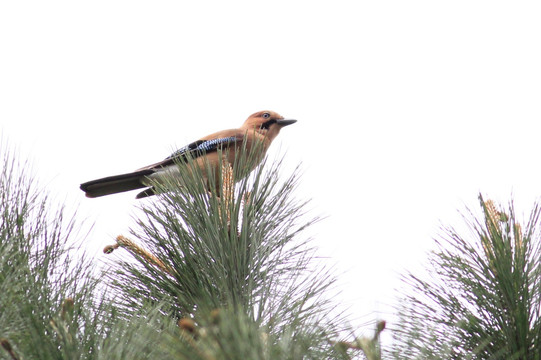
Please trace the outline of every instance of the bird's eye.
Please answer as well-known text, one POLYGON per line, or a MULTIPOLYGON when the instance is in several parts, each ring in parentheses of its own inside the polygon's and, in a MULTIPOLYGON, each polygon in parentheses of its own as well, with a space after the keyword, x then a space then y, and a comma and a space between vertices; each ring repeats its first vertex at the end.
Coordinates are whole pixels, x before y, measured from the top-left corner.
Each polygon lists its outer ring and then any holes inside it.
POLYGON ((267 112, 263 114, 263 118, 267 119, 270 118, 270 113, 267 113, 267 112))

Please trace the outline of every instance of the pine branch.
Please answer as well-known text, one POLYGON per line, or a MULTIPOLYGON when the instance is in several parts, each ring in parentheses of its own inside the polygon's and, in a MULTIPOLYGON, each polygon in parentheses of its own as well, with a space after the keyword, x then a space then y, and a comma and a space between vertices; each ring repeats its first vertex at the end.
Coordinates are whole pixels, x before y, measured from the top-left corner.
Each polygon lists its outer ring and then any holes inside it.
POLYGON ((0 172, 0 333, 3 338, 2 347, 11 359, 71 359, 82 358, 91 352, 102 339, 107 330, 108 322, 103 320, 100 325, 96 324, 98 318, 105 320, 104 312, 111 313, 95 296, 96 281, 92 276, 92 267, 82 254, 72 255, 72 250, 65 244, 72 243, 78 237, 77 226, 73 218, 67 218, 62 207, 53 206, 51 201, 29 173, 30 166, 26 163, 19 163, 13 153, 0 146, 0 160, 2 164, 0 172))
POLYGON ((141 206, 146 218, 138 220, 138 228, 131 231, 139 246, 118 237, 136 261, 122 260, 110 277, 118 293, 117 299, 119 308, 126 318, 137 316, 138 309, 156 305, 187 333, 200 335, 186 342, 199 357, 223 358, 224 353, 236 351, 243 353, 249 358, 273 358, 267 354, 277 351, 276 342, 296 350, 315 348, 314 353, 327 354, 333 350, 329 339, 337 336, 339 327, 344 326, 343 319, 322 327, 321 319, 329 315, 333 307, 323 294, 333 281, 325 269, 315 270, 310 263, 315 253, 306 240, 301 238, 303 230, 318 220, 305 217, 305 203, 294 199, 293 192, 299 182, 296 172, 283 181, 279 172, 280 162, 259 166, 249 176, 241 177, 243 165, 252 161, 255 154, 240 153, 246 158, 236 159, 235 167, 223 166, 216 175, 203 174, 198 166, 182 163, 176 175, 163 183, 154 184, 159 194, 157 199, 141 206), (220 326, 208 319, 219 309, 220 326), (201 180, 206 178, 220 179, 215 185, 201 180), (274 343, 263 342, 262 338, 273 339, 274 343), (224 341, 231 335, 231 343, 224 341))
POLYGON ((536 204, 526 225, 518 223, 512 202, 505 210, 490 200, 485 200, 479 196, 483 218, 470 220, 464 217, 476 236, 472 238, 463 237, 451 228, 446 229, 447 236, 431 259, 431 278, 424 280, 412 275, 406 281, 414 289, 415 295, 409 295, 405 308, 400 310, 404 315, 396 335, 400 346, 395 347, 395 354, 407 354, 412 357, 430 354, 428 358, 463 358, 482 359, 495 358, 518 359, 531 359, 541 356, 539 343, 541 288, 541 264, 539 208, 536 204))
POLYGON ((199 167, 181 166, 180 176, 154 186, 161 192, 156 199, 143 203, 144 217, 129 236, 118 236, 115 244, 104 248, 105 253, 116 252, 122 259, 96 279, 90 261, 65 245, 80 237, 76 222, 55 207, 27 173, 27 165, 19 166, 10 153, 3 153, 4 165, 0 174, 0 333, 0 357, 11 359, 189 359, 214 360, 238 358, 253 359, 350 359, 361 351, 354 346, 350 349, 337 349, 333 344, 346 326, 343 317, 336 314, 334 305, 326 294, 333 282, 330 270, 316 267, 312 260, 315 253, 302 231, 319 219, 306 216, 305 201, 298 201, 292 194, 299 182, 297 172, 284 179, 279 172, 280 162, 265 164, 247 176, 246 167, 257 154, 244 154, 237 167, 223 166, 216 175, 203 176, 199 167), (201 181, 206 178, 220 181, 201 181), (104 278, 110 282, 98 282, 104 278))

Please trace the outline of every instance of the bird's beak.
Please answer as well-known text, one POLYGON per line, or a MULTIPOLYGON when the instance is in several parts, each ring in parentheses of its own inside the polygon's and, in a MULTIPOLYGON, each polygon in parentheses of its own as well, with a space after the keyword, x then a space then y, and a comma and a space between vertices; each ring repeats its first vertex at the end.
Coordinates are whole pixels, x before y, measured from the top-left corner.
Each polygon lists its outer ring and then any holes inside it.
POLYGON ((297 122, 297 120, 291 119, 279 119, 275 122, 282 127, 287 126, 293 124, 297 122))

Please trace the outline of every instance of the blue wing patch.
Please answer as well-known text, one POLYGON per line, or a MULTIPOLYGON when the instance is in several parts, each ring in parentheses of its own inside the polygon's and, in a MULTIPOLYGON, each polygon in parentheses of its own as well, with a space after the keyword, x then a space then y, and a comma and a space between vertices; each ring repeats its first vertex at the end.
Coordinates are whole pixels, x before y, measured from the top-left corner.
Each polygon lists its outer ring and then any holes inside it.
POLYGON ((199 153, 200 154, 216 150, 219 147, 225 144, 236 142, 238 138, 234 136, 229 137, 221 138, 209 140, 199 140, 192 143, 179 149, 164 160, 168 160, 183 157, 189 153, 195 156, 199 153))
POLYGON ((204 141, 196 147, 195 151, 204 151, 206 152, 211 151, 216 149, 221 145, 225 143, 236 142, 237 138, 233 136, 231 137, 222 138, 205 141, 204 141))

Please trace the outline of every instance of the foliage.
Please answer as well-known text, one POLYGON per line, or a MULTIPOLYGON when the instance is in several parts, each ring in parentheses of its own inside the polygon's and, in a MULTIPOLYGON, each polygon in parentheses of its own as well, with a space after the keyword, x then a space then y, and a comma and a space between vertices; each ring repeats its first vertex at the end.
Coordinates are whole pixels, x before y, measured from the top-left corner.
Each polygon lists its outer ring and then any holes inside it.
POLYGON ((12 153, 2 149, 3 165, 0 184, 0 359, 329 359, 349 359, 360 354, 357 346, 337 346, 337 339, 346 327, 345 320, 325 294, 332 285, 332 277, 327 269, 314 267, 314 253, 302 231, 319 219, 308 218, 304 211, 306 203, 294 199, 292 193, 298 183, 297 171, 283 182, 279 174, 280 161, 260 166, 249 176, 243 177, 242 164, 252 161, 251 154, 237 162, 239 169, 224 167, 215 174, 205 174, 193 165, 193 159, 179 167, 179 175, 154 186, 163 193, 141 205, 144 215, 129 237, 119 236, 115 245, 106 249, 108 253, 119 247, 120 260, 100 275, 80 251, 67 245, 84 239, 79 226, 61 207, 58 211, 29 175, 28 164, 18 164, 12 153), (233 179, 241 180, 233 187, 233 179), (206 178, 219 181, 200 181, 206 178))
POLYGON ((497 208, 492 201, 479 197, 483 216, 478 220, 470 213, 472 221, 465 217, 474 237, 464 237, 452 228, 446 228, 446 236, 439 244, 439 250, 431 256, 429 276, 425 279, 411 275, 405 280, 415 291, 407 297, 406 305, 401 310, 401 320, 395 334, 396 342, 393 353, 395 358, 422 359, 537 359, 541 357, 541 320, 539 316, 541 308, 541 258, 539 217, 540 209, 536 204, 525 226, 518 222, 512 202, 506 210, 497 208))
POLYGON ((265 162, 254 170, 251 175, 238 179, 238 175, 253 159, 254 154, 244 150, 232 169, 224 165, 215 175, 211 166, 197 166, 195 159, 188 159, 188 165, 182 164, 177 173, 164 183, 153 184, 161 193, 158 199, 142 206, 147 219, 140 219, 132 234, 143 246, 122 236, 117 239, 119 245, 131 251, 137 262, 124 260, 110 277, 119 291, 118 306, 127 318, 136 315, 138 309, 159 305, 167 317, 182 321, 191 320, 205 331, 206 337, 198 337, 196 348, 200 348, 202 353, 213 353, 212 358, 227 358, 228 351, 245 354, 248 358, 294 358, 322 358, 334 351, 331 343, 345 325, 343 320, 331 315, 334 308, 324 294, 332 283, 328 270, 312 268, 314 249, 310 248, 308 240, 300 238, 303 230, 318 219, 307 219, 304 210, 306 203, 295 200, 292 194, 298 182, 297 171, 283 182, 279 175, 280 160, 266 166, 265 162), (216 325, 210 320, 217 311, 226 327, 216 325), (201 179, 218 179, 218 181, 205 181, 201 179), (235 180, 239 180, 236 186, 231 185, 235 180))
POLYGON ((0 178, 0 334, 3 350, 0 349, 0 357, 8 354, 11 359, 20 358, 31 359, 86 358, 96 350, 107 329, 106 322, 96 323, 99 319, 100 305, 94 295, 95 282, 90 275, 91 271, 89 264, 82 255, 72 252, 66 245, 68 238, 79 236, 75 230, 76 225, 73 219, 67 219, 62 208, 55 210, 46 194, 40 191, 30 175, 28 163, 18 163, 12 153, 2 147, 0 151, 2 166, 0 178))

